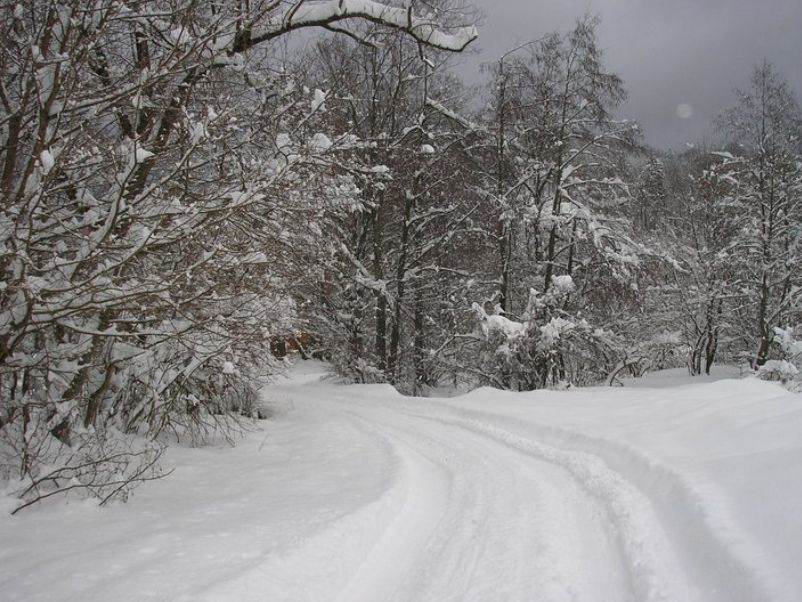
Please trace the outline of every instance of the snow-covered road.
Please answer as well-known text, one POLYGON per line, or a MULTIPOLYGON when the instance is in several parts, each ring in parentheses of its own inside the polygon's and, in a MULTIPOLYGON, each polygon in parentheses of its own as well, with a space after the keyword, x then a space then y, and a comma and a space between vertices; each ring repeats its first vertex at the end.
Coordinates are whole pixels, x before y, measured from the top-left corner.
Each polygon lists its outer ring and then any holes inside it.
POLYGON ((802 600, 802 398, 757 380, 730 381, 655 389, 603 389, 515 394, 483 389, 455 399, 433 400, 403 398, 385 385, 340 387, 320 381, 322 365, 302 362, 291 381, 270 387, 264 393, 279 414, 235 449, 173 449, 174 476, 139 490, 130 504, 103 509, 85 504, 46 508, 0 522, 0 597, 7 600, 378 601, 711 601, 802 600))

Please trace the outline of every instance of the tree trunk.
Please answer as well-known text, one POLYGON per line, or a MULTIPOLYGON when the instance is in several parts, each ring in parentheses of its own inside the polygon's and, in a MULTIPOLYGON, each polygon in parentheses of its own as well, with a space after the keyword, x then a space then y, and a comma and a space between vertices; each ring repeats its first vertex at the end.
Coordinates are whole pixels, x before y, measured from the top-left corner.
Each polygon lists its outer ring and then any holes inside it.
POLYGON ((420 394, 422 385, 428 384, 425 373, 424 358, 424 311, 422 299, 421 282, 415 287, 414 304, 414 317, 413 324, 414 332, 413 355, 413 365, 415 378, 414 389, 414 394, 420 394))
MULTIPOLYGON (((377 289, 374 292, 376 317, 375 350, 377 361, 377 367, 384 372, 386 368, 386 337, 387 303, 386 291, 377 289)), ((383 225, 381 217, 381 196, 374 212, 374 225, 373 266, 374 276, 377 282, 382 282, 384 278, 383 263, 383 225)))
POLYGON ((767 271, 764 267, 761 283, 759 304, 757 320, 760 337, 758 348, 755 358, 755 365, 758 367, 764 365, 768 359, 769 348, 771 343, 772 338, 767 323, 767 312, 770 292, 767 280, 767 271))
MULTIPOLYGON (((556 259, 555 254, 555 250, 557 238, 557 226, 553 224, 550 230, 546 253, 546 268, 544 276, 543 293, 547 292, 550 288, 552 276, 554 271, 554 263, 556 259)), ((558 183, 554 196, 552 204, 552 216, 557 217, 560 213, 561 200, 560 197, 559 185, 558 183)))
POLYGON ((390 382, 395 383, 397 363, 402 331, 402 311, 406 289, 405 282, 410 230, 410 222, 414 200, 413 192, 408 190, 405 194, 404 211, 399 257, 396 269, 396 295, 394 313, 394 319, 390 339, 390 348, 388 362, 388 371, 390 382))
POLYGON ((705 352, 705 372, 708 376, 716 357, 720 327, 719 325, 723 302, 722 299, 714 299, 712 311, 708 326, 708 334, 705 352))

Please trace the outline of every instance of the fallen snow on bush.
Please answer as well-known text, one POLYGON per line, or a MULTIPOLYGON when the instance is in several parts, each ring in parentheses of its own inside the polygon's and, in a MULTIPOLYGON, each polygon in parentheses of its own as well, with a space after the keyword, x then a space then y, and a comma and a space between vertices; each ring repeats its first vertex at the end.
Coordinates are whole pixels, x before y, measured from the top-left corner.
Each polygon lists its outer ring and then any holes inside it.
POLYGON ((754 378, 657 388, 604 388, 514 393, 483 389, 449 400, 403 398, 387 385, 338 386, 319 379, 326 367, 306 361, 296 368, 292 379, 264 390, 265 401, 274 408, 275 418, 235 448, 171 449, 166 462, 176 467, 173 476, 140 488, 128 504, 102 508, 85 502, 49 505, 0 520, 0 589, 4 600, 361 601, 527 600, 548 601, 799 601, 802 595, 802 397, 754 378))

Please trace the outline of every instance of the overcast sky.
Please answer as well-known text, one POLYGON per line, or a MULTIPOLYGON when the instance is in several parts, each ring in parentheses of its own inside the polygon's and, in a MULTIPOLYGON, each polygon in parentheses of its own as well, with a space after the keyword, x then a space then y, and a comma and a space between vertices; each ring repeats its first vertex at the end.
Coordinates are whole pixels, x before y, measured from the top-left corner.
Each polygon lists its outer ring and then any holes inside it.
POLYGON ((724 107, 732 103, 732 88, 746 86, 752 66, 765 58, 773 62, 788 80, 798 97, 802 96, 802 0, 473 0, 486 14, 477 44, 482 54, 464 57, 460 71, 470 83, 479 82, 478 63, 490 60, 515 43, 535 38, 549 31, 568 29, 579 15, 588 12, 601 17, 600 40, 606 54, 608 67, 623 77, 630 96, 623 116, 640 121, 648 142, 654 146, 680 148, 707 135, 711 119, 724 107))

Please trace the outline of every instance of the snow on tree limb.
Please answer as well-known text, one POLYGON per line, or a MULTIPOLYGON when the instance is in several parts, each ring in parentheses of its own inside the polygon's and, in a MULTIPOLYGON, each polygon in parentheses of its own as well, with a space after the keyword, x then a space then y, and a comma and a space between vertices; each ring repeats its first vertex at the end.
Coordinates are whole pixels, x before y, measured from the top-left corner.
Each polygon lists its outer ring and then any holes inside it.
POLYGON ((470 121, 463 116, 450 109, 437 100, 430 98, 426 98, 425 102, 428 107, 464 128, 464 129, 472 131, 486 131, 486 128, 470 121))
POLYGON ((290 31, 307 27, 326 27, 353 36, 357 35, 332 25, 336 22, 362 19, 379 25, 406 32, 419 42, 431 47, 459 53, 478 37, 478 32, 475 26, 465 26, 453 28, 450 32, 434 21, 414 14, 411 6, 406 8, 396 7, 372 0, 323 0, 308 2, 300 0, 278 18, 273 18, 263 30, 255 33, 244 46, 249 47, 285 34, 290 31))

